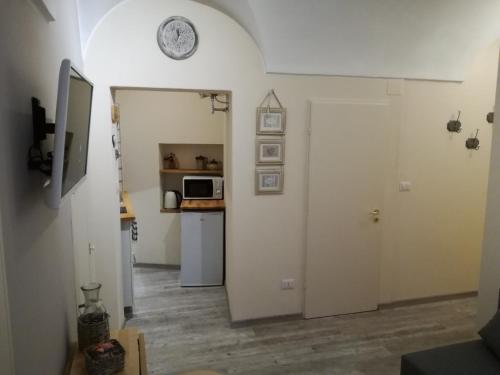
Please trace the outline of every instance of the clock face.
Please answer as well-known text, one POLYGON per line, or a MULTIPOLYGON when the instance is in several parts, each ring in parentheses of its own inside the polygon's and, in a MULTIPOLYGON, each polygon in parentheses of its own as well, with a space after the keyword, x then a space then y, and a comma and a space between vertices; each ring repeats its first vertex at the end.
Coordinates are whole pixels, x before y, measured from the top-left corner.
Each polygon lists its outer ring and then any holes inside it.
POLYGON ((191 22, 186 18, 178 16, 174 16, 167 19, 158 27, 157 38, 160 49, 169 57, 178 60, 185 59, 193 55, 197 48, 198 44, 198 36, 196 30, 191 22))

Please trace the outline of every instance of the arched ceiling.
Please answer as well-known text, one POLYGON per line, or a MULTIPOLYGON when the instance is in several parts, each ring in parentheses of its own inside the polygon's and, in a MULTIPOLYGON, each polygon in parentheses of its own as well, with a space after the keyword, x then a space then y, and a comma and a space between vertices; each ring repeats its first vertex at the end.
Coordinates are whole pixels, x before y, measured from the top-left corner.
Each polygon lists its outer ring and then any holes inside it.
MULTIPOLYGON (((462 81, 468 65, 479 51, 493 43, 500 37, 500 0, 375 0, 192 0, 215 8, 236 20, 254 39, 262 52, 268 73, 313 74, 448 80, 462 81)), ((79 0, 82 44, 86 44, 93 29, 107 12, 123 0, 79 0)))

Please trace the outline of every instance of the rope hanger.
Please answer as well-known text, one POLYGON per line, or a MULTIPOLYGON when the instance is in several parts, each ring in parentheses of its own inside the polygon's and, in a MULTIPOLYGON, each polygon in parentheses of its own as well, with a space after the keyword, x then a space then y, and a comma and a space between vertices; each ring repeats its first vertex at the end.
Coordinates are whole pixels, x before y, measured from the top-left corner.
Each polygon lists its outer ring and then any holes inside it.
POLYGON ((260 107, 263 108, 267 108, 267 112, 270 112, 271 107, 270 106, 272 98, 274 97, 274 98, 278 104, 280 109, 284 109, 284 108, 281 103, 274 90, 275 89, 271 89, 264 98, 260 104, 259 108, 260 107), (264 106, 264 104, 267 100, 267 106, 264 106))

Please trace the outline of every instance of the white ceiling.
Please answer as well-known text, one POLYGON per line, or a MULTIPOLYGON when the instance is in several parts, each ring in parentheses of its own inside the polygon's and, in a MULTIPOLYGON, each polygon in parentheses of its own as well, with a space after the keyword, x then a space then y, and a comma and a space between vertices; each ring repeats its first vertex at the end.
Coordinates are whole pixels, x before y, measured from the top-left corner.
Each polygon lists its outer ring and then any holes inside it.
MULTIPOLYGON (((236 20, 248 31, 261 49, 268 72, 299 74, 317 74, 450 80, 463 80, 467 66, 479 51, 500 39, 500 0, 258 0, 193 0, 220 10, 236 20)), ((86 44, 92 30, 107 11, 124 0, 79 0, 82 44, 86 44)))

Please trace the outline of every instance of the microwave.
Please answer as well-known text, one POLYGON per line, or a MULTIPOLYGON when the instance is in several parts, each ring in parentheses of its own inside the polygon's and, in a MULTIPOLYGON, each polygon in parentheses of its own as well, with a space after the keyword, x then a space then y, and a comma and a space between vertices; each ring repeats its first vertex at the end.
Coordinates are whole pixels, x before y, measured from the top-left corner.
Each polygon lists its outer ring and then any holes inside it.
POLYGON ((223 199, 223 177, 207 176, 185 176, 182 183, 183 189, 183 199, 208 199, 219 200, 223 199))

